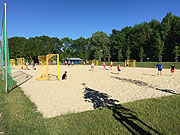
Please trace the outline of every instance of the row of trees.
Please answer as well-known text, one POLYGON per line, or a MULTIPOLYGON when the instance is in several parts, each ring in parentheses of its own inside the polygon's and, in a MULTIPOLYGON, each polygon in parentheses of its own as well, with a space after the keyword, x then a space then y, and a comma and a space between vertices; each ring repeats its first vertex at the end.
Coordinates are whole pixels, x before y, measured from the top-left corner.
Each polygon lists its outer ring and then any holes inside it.
POLYGON ((99 32, 93 33, 91 38, 86 39, 82 37, 75 40, 73 40, 67 37, 60 39, 56 38, 52 38, 45 36, 35 37, 27 39, 23 37, 15 37, 9 38, 10 58, 24 57, 31 62, 32 59, 37 60, 37 56, 49 54, 60 54, 61 60, 70 57, 79 57, 84 60, 90 60, 94 59, 106 61, 111 59, 111 60, 115 61, 127 59, 135 59, 141 61, 146 60, 155 61, 159 60, 168 61, 174 61, 176 56, 176 61, 180 54, 180 18, 174 15, 173 16, 171 12, 166 14, 166 15, 161 22, 153 19, 150 23, 145 22, 137 25, 133 27, 126 27, 120 30, 113 29, 111 34, 109 35, 103 32, 99 32))

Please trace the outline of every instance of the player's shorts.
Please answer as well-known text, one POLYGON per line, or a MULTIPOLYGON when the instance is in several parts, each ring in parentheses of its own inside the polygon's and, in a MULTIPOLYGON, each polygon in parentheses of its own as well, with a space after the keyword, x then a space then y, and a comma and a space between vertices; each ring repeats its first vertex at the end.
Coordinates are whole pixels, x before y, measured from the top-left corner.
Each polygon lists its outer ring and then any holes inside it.
POLYGON ((122 69, 118 69, 118 72, 122 71, 120 70, 122 69))
POLYGON ((104 65, 104 69, 106 66, 107 65, 104 65))
POLYGON ((94 68, 94 66, 91 66, 91 68, 94 68))
POLYGON ((162 71, 162 69, 158 69, 158 71, 162 71))
POLYGON ((109 66, 112 67, 112 65, 109 66))
POLYGON ((172 72, 176 71, 172 69, 171 72, 172 72))

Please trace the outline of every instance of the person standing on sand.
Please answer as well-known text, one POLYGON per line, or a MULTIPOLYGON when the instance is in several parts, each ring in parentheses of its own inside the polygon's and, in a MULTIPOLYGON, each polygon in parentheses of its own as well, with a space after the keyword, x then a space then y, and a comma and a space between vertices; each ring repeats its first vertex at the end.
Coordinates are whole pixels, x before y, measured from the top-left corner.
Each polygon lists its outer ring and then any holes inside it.
POLYGON ((113 62, 111 60, 110 66, 110 70, 112 70, 113 62))
POLYGON ((117 67, 118 73, 119 75, 120 70, 121 72, 120 65, 119 63, 117 67))
POLYGON ((162 73, 162 65, 159 61, 158 64, 155 65, 158 67, 158 75, 161 75, 162 73))
POLYGON ((32 69, 35 70, 36 70, 35 65, 35 63, 33 59, 32 62, 32 67, 33 65, 32 69))
POLYGON ((94 71, 94 70, 95 65, 93 61, 91 65, 91 70, 94 71))
POLYGON ((68 61, 68 68, 70 65, 70 61, 68 61))
POLYGON ((106 65, 104 61, 103 64, 104 70, 106 67, 106 65))
POLYGON ((67 65, 67 61, 65 61, 65 65, 67 65))
POLYGON ((127 60, 126 67, 129 67, 130 65, 129 60, 127 60))
POLYGON ((173 63, 171 66, 171 75, 173 75, 175 70, 175 65, 173 63))
POLYGON ((26 70, 28 70, 28 64, 30 63, 26 62, 26 70))

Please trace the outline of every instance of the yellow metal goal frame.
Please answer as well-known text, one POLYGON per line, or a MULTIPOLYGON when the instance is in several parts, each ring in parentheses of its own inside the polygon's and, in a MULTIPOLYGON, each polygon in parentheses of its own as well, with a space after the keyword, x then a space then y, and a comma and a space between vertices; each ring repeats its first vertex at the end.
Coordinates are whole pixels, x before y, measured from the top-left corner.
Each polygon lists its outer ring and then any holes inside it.
POLYGON ((19 71, 21 69, 25 69, 25 59, 23 58, 17 58, 17 63, 19 71))
POLYGON ((45 57, 46 59, 46 75, 44 76, 43 77, 40 69, 40 75, 42 75, 38 78, 36 79, 39 80, 49 80, 49 59, 54 56, 56 56, 57 60, 57 78, 59 81, 59 54, 48 54, 50 55, 38 56, 39 66, 42 66, 42 62, 41 64, 40 61, 41 57, 45 57))
POLYGON ((10 59, 10 66, 15 66, 15 59, 10 59))
POLYGON ((98 60, 92 60, 92 64, 94 62, 97 67, 98 65, 98 60))
POLYGON ((125 67, 128 67, 126 66, 130 67, 130 63, 128 62, 133 62, 133 63, 132 67, 136 67, 136 60, 132 59, 129 59, 125 60, 125 67), (127 65, 127 63, 128 63, 128 64, 127 65))

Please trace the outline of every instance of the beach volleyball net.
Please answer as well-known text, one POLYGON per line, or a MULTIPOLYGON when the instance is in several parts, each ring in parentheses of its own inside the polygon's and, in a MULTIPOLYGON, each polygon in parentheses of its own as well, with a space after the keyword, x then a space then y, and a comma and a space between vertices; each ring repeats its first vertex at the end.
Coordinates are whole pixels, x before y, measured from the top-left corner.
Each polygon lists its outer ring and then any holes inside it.
POLYGON ((40 77, 36 79, 39 80, 59 80, 59 54, 48 54, 50 55, 38 56, 39 65, 40 77))

